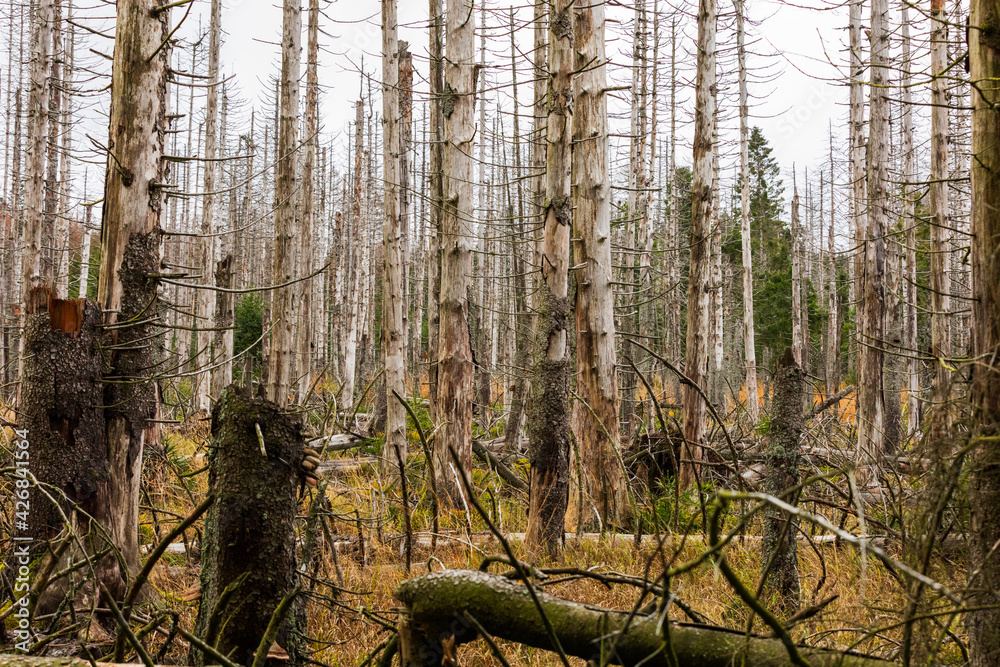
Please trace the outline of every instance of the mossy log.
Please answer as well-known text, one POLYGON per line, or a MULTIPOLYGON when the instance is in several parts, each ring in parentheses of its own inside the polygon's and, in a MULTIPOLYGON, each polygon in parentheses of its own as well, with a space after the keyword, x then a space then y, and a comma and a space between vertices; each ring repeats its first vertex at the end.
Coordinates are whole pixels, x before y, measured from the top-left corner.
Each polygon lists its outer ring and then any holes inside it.
MULTIPOLYGON (((278 604, 294 588, 296 563, 294 522, 297 510, 296 491, 299 484, 305 444, 300 422, 265 398, 251 397, 233 384, 224 391, 212 413, 212 447, 209 457, 209 487, 217 500, 206 516, 202 550, 201 585, 202 594, 195 634, 211 643, 217 640, 217 648, 239 664, 249 664, 278 604), (220 597, 231 584, 234 588, 219 605, 220 597)), ((304 629, 293 628, 295 621, 291 616, 277 639, 295 662, 304 629)), ((194 665, 205 664, 201 651, 192 650, 190 662, 194 665)))
MULTIPOLYGON (((548 650, 553 648, 538 610, 524 585, 501 576, 478 571, 444 570, 403 582, 394 594, 404 605, 400 633, 403 667, 441 665, 454 656, 454 646, 477 639, 478 633, 468 615, 492 636, 548 650)), ((751 667, 789 667, 793 663, 780 640, 746 635, 742 632, 707 626, 667 623, 658 631, 659 615, 637 615, 628 623, 629 613, 569 601, 539 592, 538 598, 566 655, 600 662, 603 651, 611 664, 635 665, 641 662, 650 667, 666 667, 673 663, 667 651, 667 634, 678 664, 702 667, 729 667, 737 663, 751 667), (606 655, 617 638, 614 656, 606 655)), ((895 664, 860 655, 827 650, 802 648, 799 653, 814 667, 888 667, 895 664)))

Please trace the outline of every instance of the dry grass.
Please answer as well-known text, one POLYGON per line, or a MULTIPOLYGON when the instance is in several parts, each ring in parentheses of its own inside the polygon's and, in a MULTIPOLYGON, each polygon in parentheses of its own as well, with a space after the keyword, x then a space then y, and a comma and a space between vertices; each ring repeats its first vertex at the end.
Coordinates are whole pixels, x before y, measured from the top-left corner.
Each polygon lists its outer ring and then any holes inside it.
MULTIPOLYGON (((336 560, 329 544, 325 544, 317 563, 316 574, 322 582, 314 590, 328 599, 310 602, 310 629, 317 662, 333 666, 358 666, 390 635, 387 629, 365 618, 360 610, 369 610, 392 624, 395 620, 394 590, 406 577, 402 555, 402 504, 397 489, 379 479, 377 471, 366 471, 332 481, 327 491, 331 506, 328 527, 341 543, 336 560), (366 543, 364 558, 356 545, 359 527, 366 543)), ((853 547, 828 544, 812 548, 800 540, 799 557, 803 607, 835 595, 839 597, 816 616, 793 627, 793 636, 814 645, 841 649, 852 648, 890 658, 896 656, 901 628, 870 632, 899 622, 906 599, 904 586, 876 559, 862 556, 853 547)), ((665 568, 695 557, 705 546, 704 536, 668 534, 660 553, 649 538, 637 550, 632 539, 569 540, 565 552, 565 565, 655 577, 665 568)), ((709 561, 672 581, 672 591, 711 623, 745 631, 750 613, 709 561)), ((474 547, 443 539, 433 551, 420 547, 413 553, 411 577, 426 573, 429 568, 477 568, 486 554, 503 553, 496 540, 478 540, 474 547)), ((197 569, 192 567, 159 568, 154 581, 166 606, 180 613, 185 627, 192 628, 197 610, 197 569)), ((631 609, 639 597, 638 589, 624 586, 606 587, 590 579, 545 583, 549 593, 608 608, 631 609)), ((482 504, 507 533, 524 531, 524 498, 509 495, 487 472, 476 471, 474 476, 482 504)), ((184 515, 204 493, 206 474, 181 479, 175 472, 160 473, 151 493, 155 506, 184 515)), ((748 540, 735 540, 726 552, 730 564, 751 587, 756 586, 762 561, 758 522, 751 520, 747 528, 748 540)), ((171 466, 187 465, 190 471, 202 466, 192 462, 200 449, 203 453, 207 435, 203 424, 170 434, 171 466)), ((411 507, 414 531, 431 531, 432 518, 421 475, 420 458, 410 461, 410 477, 418 507, 411 507)), ((556 655, 504 641, 500 643, 512 667, 559 664, 556 655)), ((470 522, 475 535, 486 529, 481 517, 453 513, 441 516, 441 531, 465 537, 470 522)), ((482 641, 461 648, 462 665, 499 664, 482 641)), ((966 575, 960 563, 937 571, 946 584, 960 589, 966 575)), ((939 662, 959 664, 962 658, 955 643, 947 640, 938 656, 939 662)), ((689 621, 676 606, 671 606, 671 619, 689 621)), ((151 513, 142 514, 151 543, 151 513)), ((169 565, 184 565, 184 556, 173 556, 169 565)), ((758 618, 753 631, 766 633, 758 618)), ((845 528, 855 528, 848 517, 845 528)))

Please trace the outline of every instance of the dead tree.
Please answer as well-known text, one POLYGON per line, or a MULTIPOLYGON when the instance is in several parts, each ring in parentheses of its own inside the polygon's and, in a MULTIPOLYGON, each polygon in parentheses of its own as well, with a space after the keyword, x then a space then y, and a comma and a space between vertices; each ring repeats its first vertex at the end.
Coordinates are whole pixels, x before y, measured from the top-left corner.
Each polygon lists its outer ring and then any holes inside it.
POLYGON ((473 367, 468 319, 469 315, 468 295, 473 266, 471 249, 473 210, 471 145, 475 135, 474 121, 476 80, 474 39, 476 18, 465 0, 449 0, 446 15, 446 37, 445 82, 441 102, 444 121, 443 191, 440 240, 441 258, 439 305, 439 343, 437 389, 437 417, 444 422, 435 440, 433 455, 437 489, 443 500, 457 506, 462 506, 461 494, 450 450, 454 449, 458 457, 457 465, 471 467, 473 367))
MULTIPOLYGON (((799 483, 800 441, 803 428, 803 374, 792 350, 788 349, 779 364, 774 381, 773 412, 770 425, 770 441, 765 452, 765 492, 776 497, 781 497, 799 483)), ((800 591, 797 556, 797 520, 770 506, 764 512, 764 523, 761 558, 765 568, 765 589, 777 594, 780 606, 787 612, 798 608, 800 591)))
POLYGON ((617 450, 620 444, 619 403, 612 275, 611 202, 608 174, 608 132, 605 51, 605 6, 600 3, 574 7, 575 68, 580 72, 574 80, 573 120, 573 214, 574 262, 581 267, 576 273, 575 315, 576 323, 576 398, 572 410, 572 428, 578 453, 570 462, 574 484, 571 488, 569 527, 573 528, 594 506, 605 524, 622 524, 628 514, 627 490, 617 450))
POLYGON ((547 123, 546 199, 542 253, 542 289, 539 295, 532 390, 532 408, 528 419, 531 492, 526 540, 530 548, 544 550, 553 556, 559 556, 564 535, 564 523, 569 491, 569 327, 570 317, 569 282, 570 238, 574 215, 572 202, 573 114, 572 78, 574 46, 572 0, 555 0, 549 22, 549 101, 547 123))
POLYGON ((686 347, 684 370, 687 380, 682 389, 684 438, 679 484, 686 487, 693 483, 697 474, 696 462, 702 459, 702 441, 706 426, 706 403, 699 387, 704 390, 709 358, 710 300, 710 255, 709 248, 713 215, 713 130, 715 119, 716 43, 716 13, 715 0, 699 0, 698 19, 698 45, 695 95, 696 99, 691 193, 692 201, 686 347))
POLYGON ((399 205, 401 191, 399 185, 400 162, 406 158, 400 154, 400 134, 398 77, 399 73, 396 0, 382 0, 382 28, 383 172, 384 176, 383 199, 383 245, 382 347, 385 376, 386 422, 385 427, 385 470, 397 466, 397 460, 406 461, 406 409, 394 395, 406 396, 405 373, 406 312, 404 278, 406 268, 403 263, 404 251, 399 205))
MULTIPOLYGON (((756 424, 759 419, 759 404, 757 392, 753 281, 752 246, 750 219, 749 140, 747 72, 745 41, 745 0, 736 0, 737 51, 739 74, 740 162, 740 191, 743 285, 743 327, 745 370, 745 377, 748 413, 752 424, 756 424)), ((677 198, 672 193, 672 202, 677 198)))
POLYGON ((863 467, 873 465, 881 458, 884 446, 885 406, 883 373, 884 355, 885 292, 884 282, 885 244, 884 237, 888 219, 888 201, 889 113, 887 77, 888 61, 887 0, 872 0, 870 42, 871 40, 869 102, 870 113, 866 179, 869 198, 867 220, 863 235, 863 258, 860 303, 858 308, 857 373, 858 378, 857 433, 857 463, 863 467))
POLYGON ((996 3, 974 0, 971 5, 969 43, 973 89, 972 151, 972 197, 973 345, 972 400, 976 430, 972 435, 980 444, 974 453, 970 489, 970 571, 974 571, 969 584, 973 594, 969 602, 979 609, 968 616, 970 654, 972 667, 995 665, 1000 658, 1000 607, 1000 564, 997 559, 996 545, 1000 539, 1000 515, 996 510, 1000 501, 1000 108, 1000 93, 995 82, 1000 78, 1000 38, 997 31, 1000 19, 996 3))
MULTIPOLYGON (((297 232, 298 197, 296 193, 299 183, 297 151, 298 145, 300 56, 301 44, 301 7, 297 0, 285 0, 283 12, 282 57, 278 154, 275 194, 276 202, 274 242, 274 265, 272 279, 276 285, 288 285, 295 277, 294 237, 297 232)), ((281 406, 287 405, 291 383, 291 364, 295 340, 296 295, 297 287, 292 285, 277 288, 273 291, 271 309, 272 322, 271 349, 268 361, 267 396, 281 406)))
POLYGON ((139 484, 144 445, 157 434, 158 424, 149 421, 155 418, 158 398, 155 383, 150 378, 160 370, 157 277, 161 270, 161 236, 160 219, 168 170, 163 155, 166 128, 169 14, 167 0, 124 0, 118 3, 109 124, 108 155, 103 208, 101 264, 98 285, 98 301, 106 316, 106 324, 115 326, 110 335, 114 342, 104 399, 109 458, 111 533, 131 569, 139 566, 138 533, 139 484))
MULTIPOLYGON (((209 451, 209 490, 216 500, 206 515, 201 558, 201 598, 195 634, 239 664, 249 664, 277 607, 295 588, 295 542, 296 494, 306 445, 300 424, 280 407, 267 399, 251 397, 233 384, 224 391, 212 413, 212 447, 209 451)), ((306 628, 297 626, 294 617, 290 615, 276 641, 291 655, 293 664, 301 664, 306 628)), ((200 650, 192 649, 191 661, 195 666, 212 662, 200 650)))
MULTIPOLYGON (((554 652, 553 634, 566 655, 597 663, 630 665, 724 667, 737 663, 753 667, 791 667, 794 663, 782 641, 709 626, 664 622, 662 613, 645 614, 599 608, 537 592, 537 605, 523 583, 480 571, 444 570, 403 582, 394 594, 405 606, 399 625, 401 667, 435 667, 454 664, 455 648, 476 639, 483 631, 494 637, 554 652), (543 612, 552 631, 547 631, 543 612)), ((814 667, 889 667, 893 664, 853 653, 799 647, 799 656, 814 667)))

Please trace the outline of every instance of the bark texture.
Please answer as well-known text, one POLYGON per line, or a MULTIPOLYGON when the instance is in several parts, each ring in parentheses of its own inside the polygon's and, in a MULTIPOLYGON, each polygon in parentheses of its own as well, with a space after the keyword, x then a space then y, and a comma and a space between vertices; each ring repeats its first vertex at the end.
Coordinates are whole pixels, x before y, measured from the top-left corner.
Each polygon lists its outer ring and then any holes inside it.
MULTIPOLYGON (((284 0, 283 19, 279 131, 275 196, 276 200, 273 272, 272 279, 275 284, 286 284, 295 277, 295 234, 299 231, 297 190, 299 185, 297 150, 298 146, 300 56, 301 46, 301 6, 297 0, 284 0)), ((293 285, 273 290, 271 312, 273 324, 268 369, 267 395, 269 399, 282 406, 287 405, 291 386, 292 355, 295 348, 295 327, 297 286, 293 285)))
POLYGON ((757 424, 760 415, 757 389, 753 281, 752 242, 750 222, 749 138, 749 117, 745 39, 745 0, 735 0, 737 35, 737 50, 739 74, 740 160, 740 205, 743 282, 743 333, 746 389, 747 393, 747 409, 752 424, 757 424))
MULTIPOLYGON (((780 362, 774 382, 773 412, 770 427, 770 441, 765 452, 765 493, 781 498, 785 492, 799 483, 800 452, 799 443, 803 428, 803 373, 790 348, 780 362)), ((766 589, 777 594, 780 607, 786 611, 793 611, 798 607, 800 590, 797 557, 797 520, 778 510, 770 507, 764 511, 764 521, 761 562, 770 564, 765 581, 766 589)))
POLYGON ((974 454, 970 480, 970 569, 979 568, 980 574, 969 582, 973 594, 970 605, 985 605, 981 610, 970 613, 967 619, 971 666, 983 667, 1000 663, 1000 558, 996 546, 1000 538, 1000 514, 995 510, 1000 504, 1000 107, 1000 4, 995 0, 973 0, 971 5, 970 56, 973 87, 972 164, 972 194, 973 348, 974 355, 972 397, 975 419, 982 443, 974 454))
POLYGON ((435 440, 433 455, 437 489, 443 501, 461 507, 462 501, 450 448, 454 448, 461 466, 471 469, 473 366, 468 320, 469 315, 468 298, 472 272, 473 173, 471 154, 476 131, 474 120, 476 80, 474 39, 475 31, 475 15, 464 0, 449 0, 446 15, 446 37, 445 82, 440 103, 444 121, 443 198, 441 216, 441 263, 439 309, 439 338, 437 404, 438 418, 443 424, 435 440))
POLYGON ((401 193, 399 185, 400 160, 400 136, 398 76, 399 75, 396 0, 382 0, 382 27, 383 169, 384 177, 383 200, 383 253, 382 342, 385 373, 386 411, 384 467, 397 469, 397 452, 402 461, 406 461, 406 409, 393 394, 406 397, 405 374, 405 360, 406 324, 405 319, 403 245, 399 201, 401 193))
POLYGON ((157 280, 151 276, 162 271, 160 216, 163 203, 162 188, 168 180, 166 162, 162 159, 166 126, 168 50, 164 45, 169 31, 169 11, 152 11, 168 4, 165 0, 123 0, 118 3, 112 79, 108 148, 109 152, 101 228, 101 261, 97 300, 106 313, 107 324, 119 324, 112 334, 111 382, 105 386, 104 399, 110 467, 111 534, 131 569, 139 566, 138 535, 138 498, 142 455, 145 443, 155 436, 158 426, 147 421, 156 416, 157 388, 151 378, 159 371, 159 348, 157 280))
MULTIPOLYGON (((692 182, 691 188, 692 208, 691 218, 686 350, 684 372, 690 382, 705 390, 709 355, 710 303, 710 240, 713 215, 713 130, 715 119, 715 99, 713 94, 716 78, 716 13, 715 0, 700 0, 698 12, 698 40, 692 182)), ((681 487, 691 486, 697 474, 696 462, 702 459, 702 445, 706 424, 706 407, 704 399, 695 386, 685 382, 682 389, 684 440, 679 480, 681 487)))
MULTIPOLYGON (((576 6, 574 32, 577 76, 574 81, 573 142, 574 263, 581 267, 575 273, 576 290, 574 310, 576 322, 576 398, 573 403, 572 428, 580 467, 573 480, 583 488, 571 490, 568 528, 575 528, 578 514, 589 515, 594 507, 605 524, 622 524, 628 516, 627 491, 619 458, 619 404, 614 312, 614 291, 612 285, 611 201, 608 174, 608 130, 606 89, 605 6, 598 3, 576 6)), ((569 465, 576 473, 578 460, 571 460, 569 465)))
MULTIPOLYGON (((296 493, 305 444, 300 424, 273 402, 260 398, 252 398, 233 385, 225 390, 212 413, 212 447, 209 454, 209 490, 217 499, 206 515, 202 548, 201 599, 195 634, 205 639, 214 612, 221 615, 216 621, 226 621, 219 631, 217 648, 239 664, 249 664, 278 603, 291 591, 295 583, 295 541, 296 493), (215 607, 227 587, 245 576, 222 610, 215 607)), ((297 665, 302 653, 304 627, 295 627, 294 621, 287 621, 278 641, 297 665)), ((191 661, 195 666, 207 663, 199 650, 192 650, 191 661)))
POLYGON ((531 494, 528 518, 527 542, 530 549, 543 549, 555 557, 561 552, 569 486, 569 332, 570 312, 569 289, 569 253, 573 214, 571 190, 573 146, 572 138, 573 110, 572 80, 573 62, 573 24, 572 1, 555 0, 549 22, 549 97, 547 124, 546 200, 542 254, 542 288, 539 295, 534 368, 532 380, 532 407, 528 420, 531 472, 531 494))
MULTIPOLYGON (((656 667, 680 664, 704 667, 729 667, 735 663, 750 667, 788 667, 792 664, 786 647, 777 639, 756 637, 720 628, 668 622, 659 629, 660 615, 630 617, 629 613, 581 604, 539 592, 539 600, 566 655, 598 663, 633 665, 641 663, 656 667), (666 632, 677 663, 665 648, 666 632), (609 654, 612 636, 617 643, 615 652, 609 654)), ((404 605, 401 654, 403 667, 447 665, 446 646, 453 647, 476 639, 477 631, 466 615, 470 616, 494 637, 548 650, 554 650, 539 612, 524 585, 501 576, 476 571, 444 570, 403 582, 394 594, 404 605)), ((893 664, 851 653, 802 648, 799 653, 814 667, 888 667, 893 664)))

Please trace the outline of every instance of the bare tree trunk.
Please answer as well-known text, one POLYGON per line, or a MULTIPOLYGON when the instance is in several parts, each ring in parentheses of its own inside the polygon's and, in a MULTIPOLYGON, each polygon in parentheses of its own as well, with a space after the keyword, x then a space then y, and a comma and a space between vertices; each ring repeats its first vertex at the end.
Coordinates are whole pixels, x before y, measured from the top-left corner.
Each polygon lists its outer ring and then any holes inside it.
POLYGON ((915 203, 917 196, 914 185, 917 177, 913 141, 913 120, 910 29, 909 22, 909 5, 905 2, 901 4, 902 70, 900 85, 902 102, 903 178, 905 184, 903 188, 903 225, 905 230, 905 271, 906 275, 904 352, 907 356, 907 430, 910 435, 916 434, 920 427, 920 361, 917 354, 918 350, 916 228, 915 203))
MULTIPOLYGON (((318 35, 319 11, 318 0, 310 0, 307 33, 306 98, 305 107, 302 168, 300 201, 301 219, 298 240, 299 278, 305 278, 313 273, 314 256, 313 247, 316 231, 315 196, 318 120, 318 64, 319 54, 318 35)), ((313 319, 313 302, 314 278, 298 283, 296 287, 299 291, 297 342, 298 378, 296 395, 300 405, 305 403, 312 385, 313 348, 314 344, 313 319)))
MULTIPOLYGON (((216 195, 216 175, 218 92, 218 81, 221 20, 221 0, 212 0, 210 13, 208 78, 204 154, 204 194, 202 200, 201 236, 198 240, 199 260, 198 264, 203 282, 210 284, 218 255, 215 219, 216 195)), ((210 347, 213 337, 213 321, 216 309, 216 294, 214 290, 201 290, 198 295, 195 325, 198 329, 196 348, 198 356, 194 364, 199 369, 195 377, 194 399, 197 410, 208 412, 210 408, 211 372, 209 368, 219 360, 210 347)))
POLYGON ((444 14, 442 0, 429 0, 429 53, 429 81, 430 149, 429 172, 431 181, 428 249, 429 263, 428 288, 428 374, 430 415, 435 424, 440 416, 438 401, 438 380, 439 368, 441 257, 442 246, 441 223, 443 204, 444 117, 442 108, 444 89, 444 57, 443 48, 444 14))
MULTIPOLYGON (((297 197, 299 180, 297 160, 301 34, 301 7, 297 0, 284 0, 283 11, 282 58, 278 152, 275 160, 277 164, 274 259, 272 281, 279 285, 291 282, 295 277, 294 237, 299 231, 297 197)), ((291 385, 291 364, 295 338, 294 333, 297 285, 274 289, 272 300, 272 316, 271 353, 268 359, 267 397, 280 406, 287 406, 291 385)))
MULTIPOLYGON (((866 174, 865 168, 864 101, 863 83, 865 75, 865 59, 862 52, 862 0, 851 0, 849 24, 850 59, 850 98, 849 102, 850 128, 850 179, 853 186, 851 199, 854 249, 849 267, 849 304, 858 304, 862 286, 862 267, 864 259, 864 252, 856 249, 863 247, 867 226, 867 203, 865 199, 866 174)), ((857 362, 860 333, 859 327, 856 335, 852 336, 850 342, 848 369, 853 366, 860 371, 857 362)), ((861 319, 861 308, 858 307, 857 320, 861 319)))
POLYGON ((885 440, 885 407, 883 374, 885 305, 884 284, 884 238, 888 217, 887 174, 888 164, 889 115, 887 84, 887 64, 888 33, 886 27, 887 0, 873 0, 871 11, 871 40, 869 102, 870 113, 867 155, 867 183, 869 197, 867 223, 863 233, 864 262, 861 285, 861 302, 858 309, 858 383, 857 430, 858 436, 857 459, 860 466, 872 465, 882 456, 885 440))
MULTIPOLYGON (((800 483, 799 445, 803 427, 803 374, 791 350, 787 350, 780 361, 774 383, 774 407, 770 430, 771 438, 765 454, 766 475, 764 484, 766 493, 778 498, 800 483)), ((767 567, 764 587, 778 595, 780 608, 788 613, 798 608, 800 591, 797 556, 798 521, 777 508, 768 507, 764 512, 764 520, 761 561, 767 567)))
POLYGON ((170 25, 166 0, 123 0, 118 3, 116 35, 112 74, 112 98, 109 122, 109 155, 103 204, 101 265, 98 286, 98 302, 108 315, 108 323, 131 323, 117 330, 117 349, 111 357, 111 375, 129 382, 109 384, 105 392, 105 414, 109 454, 110 506, 114 511, 110 530, 114 543, 119 546, 130 570, 139 568, 138 533, 139 484, 144 445, 157 436, 158 424, 147 421, 156 415, 157 387, 148 379, 159 371, 158 346, 148 342, 160 334, 151 316, 159 316, 157 280, 149 275, 160 272, 162 187, 167 184, 167 163, 162 159, 166 129, 168 52, 165 43, 170 25))
POLYGON ((347 277, 345 289, 349 294, 344 362, 344 374, 340 402, 346 413, 354 408, 354 397, 357 372, 357 353, 362 325, 360 301, 363 284, 361 280, 362 248, 362 174, 364 119, 364 100, 357 100, 356 107, 354 147, 354 164, 351 223, 352 229, 347 250, 349 254, 345 273, 347 277))
POLYGON ((831 395, 839 391, 840 375, 840 332, 839 299, 837 288, 837 270, 835 240, 835 201, 833 145, 832 122, 831 120, 830 133, 829 179, 830 185, 830 215, 828 235, 828 243, 827 266, 829 285, 828 290, 828 309, 829 313, 827 339, 826 360, 826 376, 827 394, 831 395))
POLYGON ((745 41, 744 14, 746 10, 744 0, 736 0, 737 47, 739 74, 740 162, 741 226, 743 283, 743 328, 747 406, 751 424, 756 424, 760 416, 757 388, 752 251, 750 220, 749 142, 747 71, 745 41))
POLYGON ((716 13, 715 0, 699 0, 698 19, 698 48, 695 93, 696 97, 691 195, 692 201, 687 319, 687 335, 684 371, 691 384, 683 384, 683 438, 679 483, 683 487, 690 487, 699 472, 696 462, 702 459, 702 442, 706 426, 706 407, 704 399, 696 387, 704 390, 709 356, 708 342, 710 325, 710 258, 709 247, 713 214, 713 128, 715 120, 715 103, 713 94, 716 78, 716 13))
POLYGON ((619 406, 613 288, 612 284, 611 203, 608 169, 608 129, 606 88, 605 19, 604 2, 576 7, 574 31, 577 76, 574 82, 573 117, 573 209, 574 263, 582 268, 576 271, 575 317, 576 321, 576 396, 572 409, 572 427, 575 438, 575 455, 570 462, 574 484, 570 491, 568 525, 572 528, 595 507, 604 525, 622 525, 628 518, 629 510, 626 485, 619 460, 619 406))
POLYGON ((532 408, 528 419, 531 471, 531 490, 526 541, 530 549, 546 551, 555 558, 561 553, 569 486, 568 471, 569 437, 569 269, 570 235, 574 218, 572 202, 573 114, 572 80, 574 35, 571 0, 557 0, 553 7, 549 23, 549 110, 547 120, 546 199, 542 264, 543 285, 538 304, 538 323, 535 342, 535 362, 532 383, 532 408))
POLYGON ((384 176, 383 199, 383 250, 382 345, 385 374, 386 410, 385 443, 387 461, 382 461, 385 469, 398 467, 397 461, 406 461, 406 409, 393 394, 406 397, 405 372, 405 343, 406 335, 402 228, 399 209, 400 189, 398 181, 400 160, 406 158, 400 154, 398 77, 399 73, 396 0, 382 0, 382 28, 383 172, 384 176))
POLYGON ((996 82, 1000 77, 1000 40, 996 29, 1000 26, 1000 12, 995 2, 971 0, 969 47, 973 103, 972 138, 972 218, 973 354, 978 363, 973 364, 971 401, 977 428, 972 437, 981 441, 974 454, 970 486, 970 571, 976 568, 969 583, 972 593, 970 603, 978 608, 967 616, 971 667, 995 666, 1000 660, 1000 607, 1000 564, 997 559, 996 545, 1000 540, 1000 515, 996 510, 1000 502, 1000 342, 1000 113, 997 106, 1000 100, 996 82))
POLYGON ((792 266, 791 275, 792 338, 792 350, 795 366, 802 367, 804 341, 803 336, 802 297, 802 235, 800 217, 800 201, 796 180, 793 187, 793 196, 791 204, 791 262, 792 266))
POLYGON ((32 60, 29 91, 25 195, 25 208, 21 259, 22 277, 22 304, 26 305, 32 290, 43 285, 47 279, 42 266, 42 247, 44 220, 45 167, 47 142, 48 102, 50 83, 50 60, 51 32, 53 16, 53 0, 38 0, 35 12, 35 26, 33 32, 32 60))
MULTIPOLYGON (((399 42, 398 86, 399 90, 399 145, 399 213, 402 229, 402 258, 404 298, 402 306, 403 326, 403 341, 402 348, 405 368, 407 358, 413 358, 412 351, 420 349, 421 340, 420 331, 421 314, 419 304, 419 277, 424 261, 421 250, 422 234, 417 231, 423 221, 415 221, 412 228, 410 222, 410 190, 411 186, 410 159, 412 152, 412 133, 413 129, 412 100, 413 64, 407 41, 399 42), (409 278, 411 259, 414 266, 412 284, 409 278), (411 303, 416 327, 412 326, 410 315, 411 303), (415 242, 411 240, 411 229, 415 242)), ((417 396, 420 396, 419 376, 411 364, 411 382, 417 396)), ((405 413, 403 417, 405 443, 405 413)))
POLYGON ((441 224, 441 275, 439 304, 438 417, 445 420, 434 442, 434 473, 439 494, 454 506, 462 506, 461 494, 450 451, 453 447, 459 464, 469 469, 471 462, 473 367, 468 322, 468 294, 472 269, 471 245, 473 214, 471 145, 475 134, 474 116, 476 82, 474 38, 475 17, 464 0, 447 0, 445 84, 441 101, 444 124, 443 194, 441 224))
POLYGON ((949 82, 946 71, 949 66, 947 50, 947 18, 944 0, 931 0, 931 35, 930 39, 932 87, 931 108, 931 160, 929 180, 930 222, 931 355, 935 357, 934 368, 935 372, 932 400, 932 426, 940 436, 950 421, 945 403, 950 395, 950 377, 949 364, 945 361, 953 354, 949 319, 951 283, 948 262, 950 245, 948 241, 949 212, 949 194, 948 139, 949 135, 948 98, 949 82))

